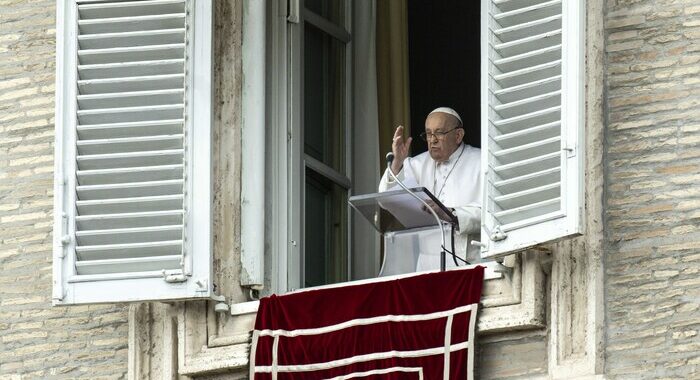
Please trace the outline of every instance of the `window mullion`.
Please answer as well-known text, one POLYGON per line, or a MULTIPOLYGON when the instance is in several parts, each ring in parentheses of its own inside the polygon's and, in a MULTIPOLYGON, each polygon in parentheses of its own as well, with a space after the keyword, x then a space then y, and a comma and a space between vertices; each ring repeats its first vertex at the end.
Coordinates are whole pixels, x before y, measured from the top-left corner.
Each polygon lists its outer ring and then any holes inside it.
POLYGON ((349 32, 344 28, 335 24, 321 16, 307 9, 303 10, 304 21, 309 23, 322 31, 343 42, 343 43, 347 43, 351 41, 351 36, 349 32))
POLYGON ((347 177, 326 164, 314 158, 307 154, 305 154, 304 157, 305 163, 305 167, 310 169, 327 178, 336 184, 346 189, 350 189, 352 186, 352 181, 347 177))

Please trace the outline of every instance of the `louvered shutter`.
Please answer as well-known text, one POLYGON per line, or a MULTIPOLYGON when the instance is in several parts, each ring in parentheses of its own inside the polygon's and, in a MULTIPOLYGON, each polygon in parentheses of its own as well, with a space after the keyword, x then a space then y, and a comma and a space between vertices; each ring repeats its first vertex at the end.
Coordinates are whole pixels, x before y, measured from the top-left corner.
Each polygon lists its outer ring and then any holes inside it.
POLYGON ((155 300, 207 297, 211 295, 210 139, 211 127, 211 0, 71 1, 58 0, 55 223, 54 234, 54 303, 61 304, 155 300))
POLYGON ((482 161, 484 176, 484 204, 482 208, 482 257, 495 257, 542 243, 581 233, 583 158, 582 134, 583 128, 582 80, 583 74, 583 3, 575 0, 482 0, 482 161))

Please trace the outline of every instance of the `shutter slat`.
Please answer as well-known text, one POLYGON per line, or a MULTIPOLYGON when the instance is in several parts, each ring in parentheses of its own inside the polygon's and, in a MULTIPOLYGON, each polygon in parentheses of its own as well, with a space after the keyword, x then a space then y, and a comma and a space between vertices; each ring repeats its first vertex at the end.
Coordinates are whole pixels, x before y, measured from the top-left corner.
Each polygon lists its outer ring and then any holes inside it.
POLYGON ((561 61, 559 60, 554 61, 523 68, 521 69, 506 73, 494 75, 494 79, 498 82, 502 89, 513 87, 539 80, 554 77, 561 74, 561 61))
POLYGON ((151 14, 157 14, 178 13, 184 11, 184 0, 143 0, 139 1, 124 1, 104 2, 102 1, 98 4, 79 4, 78 9, 81 20, 89 19, 111 17, 133 17, 151 14))
POLYGON ((560 180, 560 167, 556 167, 521 176, 501 181, 494 182, 494 187, 502 194, 508 194, 520 192, 533 188, 543 183, 553 183, 560 180))
POLYGON ((153 151, 108 154, 81 156, 77 156, 77 161, 79 170, 92 170, 133 167, 182 164, 184 150, 180 149, 175 150, 153 151))
POLYGON ((182 240, 174 240, 170 241, 147 242, 137 243, 115 244, 93 245, 89 245, 77 247, 76 251, 80 260, 101 260, 113 258, 121 258, 119 259, 146 257, 165 256, 180 255, 182 250, 182 240))
POLYGON ((534 36, 530 36, 520 39, 495 45, 494 48, 501 56, 510 56, 524 54, 536 50, 554 46, 561 43, 561 37, 562 29, 557 29, 559 30, 550 31, 534 36))
POLYGON ((535 20, 553 16, 561 13, 561 0, 554 0, 519 8, 508 11, 494 14, 493 18, 499 23, 501 27, 506 27, 524 23, 535 20))
POLYGON ((560 135, 561 121, 556 121, 530 128, 496 136, 494 140, 501 149, 506 149, 547 139, 560 135))
POLYGON ((143 106, 179 105, 183 103, 184 89, 170 89, 168 90, 144 91, 117 93, 82 95, 78 97, 78 103, 82 110, 103 109, 107 107, 118 108, 123 108, 143 106))
POLYGON ((502 230, 507 231, 519 227, 518 222, 522 225, 526 225, 534 223, 538 221, 535 217, 541 220, 547 220, 550 216, 547 214, 558 214, 561 207, 561 198, 555 198, 525 206, 504 211, 494 213, 494 215, 498 220, 502 222, 502 230), (529 219, 536 219, 534 220, 527 220, 529 219))
POLYGON ((142 91, 153 90, 178 89, 182 88, 185 78, 184 74, 168 74, 164 75, 155 75, 131 77, 79 80, 78 84, 81 94, 90 94, 113 93, 142 91))
POLYGON ((160 135, 170 135, 182 132, 184 123, 184 119, 177 119, 173 120, 161 120, 141 122, 134 122, 105 124, 83 125, 77 127, 78 135, 80 139, 96 139, 119 138, 160 135))
POLYGON ((145 197, 125 198, 107 199, 85 200, 77 201, 76 204, 80 214, 84 216, 91 215, 97 215, 154 211, 180 210, 182 207, 183 198, 182 194, 176 194, 174 195, 152 196, 145 197))
POLYGON ((498 89, 493 92, 497 99, 503 102, 510 102, 527 97, 534 96, 543 92, 550 92, 561 88, 560 82, 561 80, 561 75, 557 75, 552 77, 534 81, 503 89, 498 89))
POLYGON ((183 58, 185 45, 181 44, 172 44, 154 45, 119 48, 79 50, 78 55, 80 62, 85 65, 94 64, 121 63, 160 60, 167 60, 183 58))
POLYGON ((152 180, 182 179, 184 166, 180 165, 170 165, 156 166, 109 169, 87 170, 77 170, 78 185, 84 185, 111 184, 132 182, 136 182, 145 176, 152 180))
POLYGON ((536 203, 542 202, 560 197, 560 182, 554 182, 556 183, 546 184, 541 186, 530 188, 517 192, 495 197, 494 201, 503 211, 521 207, 536 203))
POLYGON ((528 159, 503 165, 498 165, 493 167, 494 172, 502 179, 509 179, 522 176, 544 170, 559 167, 561 156, 561 152, 555 152, 528 159))
POLYGON ((498 36, 501 41, 509 41, 521 38, 525 36, 542 33, 545 31, 561 28, 561 14, 557 14, 552 16, 532 21, 503 28, 494 29, 493 31, 496 36, 498 36))
POLYGON ((506 118, 520 115, 529 110, 536 109, 550 108, 557 106, 560 102, 561 91, 556 91, 547 93, 499 105, 495 106, 494 108, 500 116, 506 118))
POLYGON ((522 161, 541 156, 544 153, 551 153, 560 151, 561 147, 561 136, 556 136, 551 138, 534 142, 529 144, 522 145, 511 148, 496 151, 494 154, 498 162, 502 164, 508 164, 522 161))
POLYGON ((523 129, 559 120, 559 115, 561 110, 561 106, 558 106, 532 112, 522 115, 520 115, 501 120, 497 120, 493 122, 499 129, 503 133, 508 133, 512 131, 523 129))
POLYGON ((162 74, 184 74, 184 59, 170 59, 168 60, 142 61, 136 62, 121 62, 102 64, 79 65, 78 68, 80 79, 106 79, 130 77, 141 76, 150 76, 162 74))
POLYGON ((106 124, 110 123, 131 122, 142 122, 183 118, 184 107, 181 103, 172 105, 149 106, 135 107, 111 108, 87 110, 78 110, 78 120, 81 125, 106 124))
POLYGON ((177 180, 155 181, 117 184, 78 186, 76 188, 78 199, 83 200, 112 199, 117 198, 149 197, 154 196, 182 194, 184 182, 181 178, 177 180))
POLYGON ((82 155, 120 153, 146 151, 181 149, 183 146, 183 135, 179 134, 177 135, 145 136, 108 139, 86 140, 82 140, 78 142, 78 154, 82 155))
POLYGON ((141 31, 114 33, 108 33, 85 35, 80 36, 78 40, 81 51, 88 51, 91 49, 103 49, 120 48, 141 46, 162 45, 177 44, 184 40, 185 32, 185 28, 172 29, 141 31))
POLYGON ((171 29, 180 28, 184 25, 185 13, 173 13, 171 14, 165 14, 127 17, 105 18, 82 20, 79 21, 78 26, 81 34, 89 34, 112 33, 138 31, 171 29))
POLYGON ((168 270, 177 269, 181 267, 180 263, 181 259, 181 255, 174 255, 170 256, 148 257, 139 258, 119 259, 80 261, 76 262, 76 269, 79 275, 89 275, 110 274, 134 272, 142 272, 168 270))
POLYGON ((80 231, 76 235, 79 244, 84 245, 97 245, 160 241, 177 240, 182 238, 182 226, 178 225, 168 226, 164 226, 137 228, 127 228, 103 230, 80 231))
POLYGON ((170 225, 178 225, 182 224, 183 210, 172 210, 170 211, 138 212, 132 213, 111 214, 91 215, 81 215, 76 217, 76 221, 79 229, 84 231, 143 227, 150 227, 170 225))
POLYGON ((524 53, 511 56, 493 61, 494 65, 499 69, 501 73, 506 73, 527 68, 531 66, 557 61, 561 59, 561 44, 557 44, 539 49, 528 51, 524 53))
POLYGON ((501 12, 505 12, 526 7, 529 7, 543 2, 543 0, 493 0, 493 4, 495 4, 501 12))

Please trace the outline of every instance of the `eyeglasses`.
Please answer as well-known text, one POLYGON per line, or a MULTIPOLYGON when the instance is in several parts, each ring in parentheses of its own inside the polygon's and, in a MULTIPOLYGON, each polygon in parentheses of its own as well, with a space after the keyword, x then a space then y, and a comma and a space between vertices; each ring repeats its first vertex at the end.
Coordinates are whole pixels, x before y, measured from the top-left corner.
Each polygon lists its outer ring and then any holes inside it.
POLYGON ((439 131, 434 133, 428 133, 424 132, 420 134, 420 137, 426 142, 433 139, 433 137, 437 138, 439 140, 443 140, 447 134, 448 134, 460 128, 461 127, 456 127, 448 131, 444 132, 439 131))

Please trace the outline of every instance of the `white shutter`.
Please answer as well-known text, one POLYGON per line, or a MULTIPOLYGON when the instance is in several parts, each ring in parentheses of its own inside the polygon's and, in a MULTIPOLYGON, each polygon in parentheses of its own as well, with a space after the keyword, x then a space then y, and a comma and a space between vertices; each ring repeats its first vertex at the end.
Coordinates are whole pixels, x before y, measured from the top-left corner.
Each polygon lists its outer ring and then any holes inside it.
POLYGON ((54 303, 61 304, 155 300, 207 297, 211 295, 210 141, 211 127, 211 1, 171 0, 111 1, 58 1, 56 157, 54 252, 54 303))
POLYGON ((484 176, 484 204, 482 208, 482 257, 496 257, 542 243, 581 233, 581 209, 583 205, 583 105, 582 101, 583 53, 583 2, 575 0, 482 0, 482 161, 484 176))

